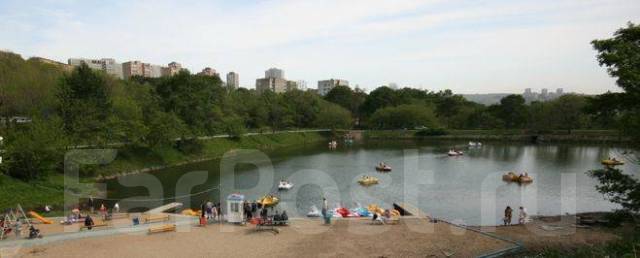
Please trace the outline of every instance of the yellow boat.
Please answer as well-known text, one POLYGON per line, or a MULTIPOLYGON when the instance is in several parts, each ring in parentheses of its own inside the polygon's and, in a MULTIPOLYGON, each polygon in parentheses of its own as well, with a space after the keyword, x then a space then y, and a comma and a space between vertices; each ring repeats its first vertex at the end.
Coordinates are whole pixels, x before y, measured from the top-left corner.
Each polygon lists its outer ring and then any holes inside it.
POLYGON ((367 210, 368 210, 372 213, 384 214, 384 210, 375 204, 370 204, 369 206, 368 204, 367 210))
POLYGON ((506 181, 518 181, 518 175, 516 173, 512 172, 508 172, 508 173, 503 175, 502 179, 506 181))
POLYGON ((624 162, 622 161, 617 160, 613 159, 605 159, 607 160, 603 160, 600 162, 604 165, 611 166, 624 165, 624 162))
POLYGON ((363 176, 358 182, 362 185, 367 186, 377 184, 379 183, 379 180, 377 178, 370 176, 363 176))
POLYGON ((257 203, 259 203, 263 206, 265 207, 274 206, 278 204, 279 200, 277 197, 271 195, 267 195, 257 200, 257 203))

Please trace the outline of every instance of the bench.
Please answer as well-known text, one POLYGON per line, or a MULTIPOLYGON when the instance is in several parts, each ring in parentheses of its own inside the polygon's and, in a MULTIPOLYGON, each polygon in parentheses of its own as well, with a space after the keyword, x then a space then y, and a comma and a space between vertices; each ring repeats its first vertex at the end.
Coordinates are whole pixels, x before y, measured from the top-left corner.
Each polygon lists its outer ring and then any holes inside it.
POLYGON ((176 225, 174 224, 170 224, 166 225, 163 225, 149 228, 148 231, 149 234, 165 232, 171 232, 176 231, 176 225))
POLYGON ((154 222, 159 222, 168 221, 169 219, 169 215, 165 214, 149 214, 144 217, 144 223, 146 224, 154 222))

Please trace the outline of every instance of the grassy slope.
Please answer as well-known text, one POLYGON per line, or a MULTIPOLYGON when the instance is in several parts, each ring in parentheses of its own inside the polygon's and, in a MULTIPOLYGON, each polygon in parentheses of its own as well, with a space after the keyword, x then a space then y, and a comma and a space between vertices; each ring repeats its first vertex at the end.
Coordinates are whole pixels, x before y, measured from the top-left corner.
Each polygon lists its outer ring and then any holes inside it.
MULTIPOLYGON (((119 152, 115 161, 98 169, 97 173, 107 175, 114 174, 125 171, 130 171, 152 166, 166 166, 195 160, 216 158, 220 157, 226 152, 233 149, 258 149, 267 151, 283 147, 298 145, 325 140, 325 136, 321 133, 281 133, 283 134, 251 136, 236 140, 220 138, 204 141, 202 150, 197 154, 186 155, 174 149, 165 149, 153 151, 146 149, 124 150, 119 152)), ((61 207, 63 202, 64 176, 59 174, 51 176, 45 180, 30 182, 26 182, 11 178, 0 174, 0 211, 20 204, 27 209, 35 208, 40 209, 46 204, 61 207)), ((82 180, 92 182, 94 178, 86 178, 82 180)), ((91 189, 81 189, 86 191, 91 189)))

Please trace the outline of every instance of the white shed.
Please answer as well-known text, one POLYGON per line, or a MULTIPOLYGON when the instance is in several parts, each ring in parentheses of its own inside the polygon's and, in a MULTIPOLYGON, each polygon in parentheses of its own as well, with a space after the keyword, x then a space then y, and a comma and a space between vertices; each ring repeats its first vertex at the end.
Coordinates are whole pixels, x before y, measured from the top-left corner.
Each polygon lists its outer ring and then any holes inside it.
POLYGON ((237 194, 232 194, 227 197, 227 211, 226 218, 229 223, 244 223, 244 209, 243 204, 245 200, 244 195, 235 193, 237 194))

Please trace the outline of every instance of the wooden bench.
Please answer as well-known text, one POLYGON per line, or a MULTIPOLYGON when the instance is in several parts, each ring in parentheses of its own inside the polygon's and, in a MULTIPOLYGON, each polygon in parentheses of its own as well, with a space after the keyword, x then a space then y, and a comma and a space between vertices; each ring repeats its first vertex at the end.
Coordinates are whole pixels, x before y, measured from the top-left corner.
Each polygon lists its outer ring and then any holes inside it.
POLYGON ((165 232, 169 232, 176 231, 176 225, 174 224, 170 224, 166 225, 163 225, 149 228, 148 231, 149 234, 165 232))
POLYGON ((107 226, 109 224, 107 224, 103 222, 101 223, 95 223, 94 225, 90 226, 84 226, 84 225, 80 227, 80 231, 82 231, 84 229, 89 229, 89 227, 94 228, 102 228, 107 226))
POLYGON ((149 214, 144 217, 144 223, 146 224, 154 222, 159 222, 168 221, 169 219, 169 215, 165 214, 149 214))

